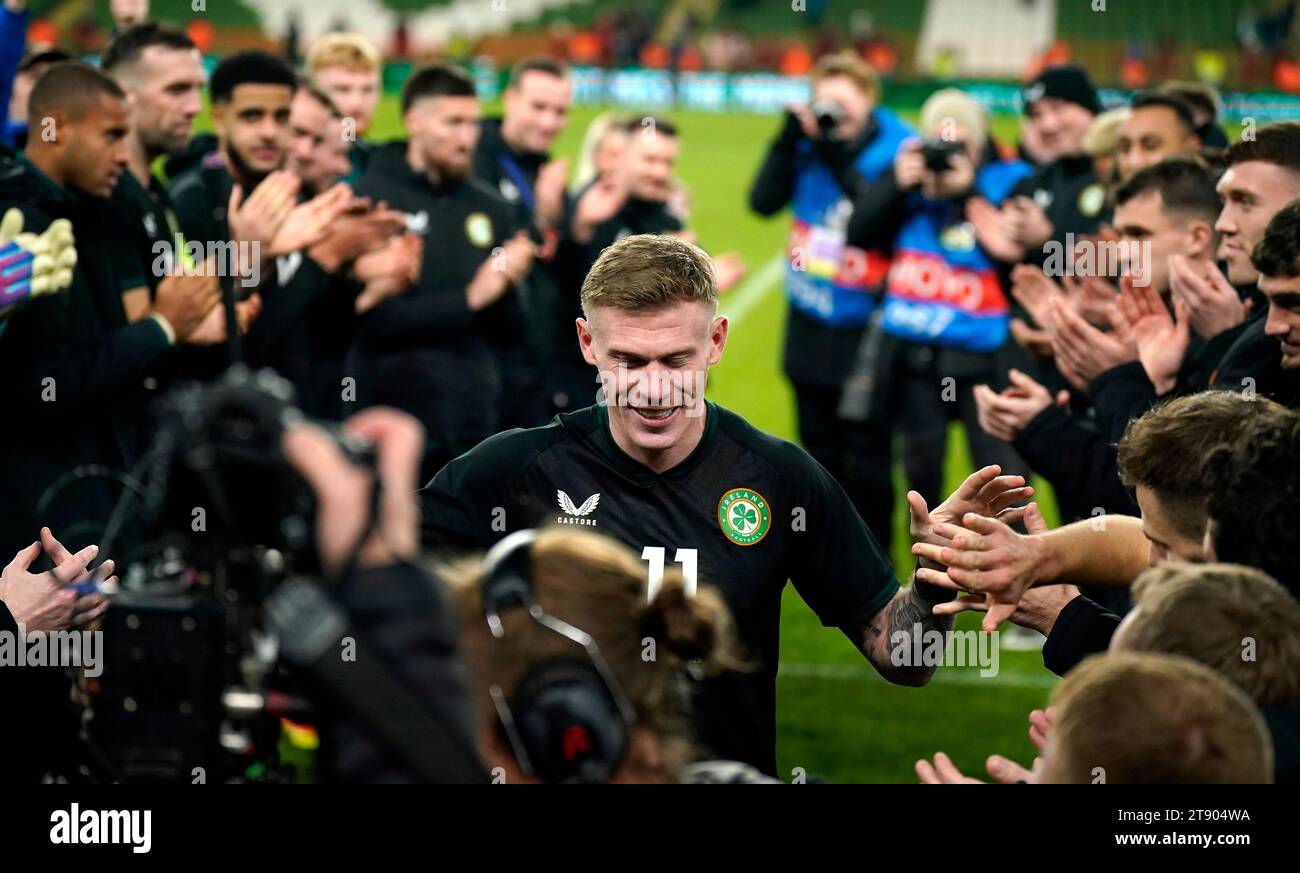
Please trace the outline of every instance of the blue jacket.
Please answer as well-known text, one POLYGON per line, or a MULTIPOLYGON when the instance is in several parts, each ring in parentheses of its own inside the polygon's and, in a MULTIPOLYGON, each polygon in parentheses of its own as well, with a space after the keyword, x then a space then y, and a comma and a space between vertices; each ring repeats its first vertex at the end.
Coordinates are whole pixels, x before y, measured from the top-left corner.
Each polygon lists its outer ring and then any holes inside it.
MULTIPOLYGON (((834 327, 859 327, 866 324, 875 305, 875 292, 879 290, 889 270, 889 253, 863 250, 846 244, 845 230, 853 205, 836 181, 831 169, 814 155, 812 143, 802 139, 796 153, 798 171, 791 202, 793 221, 788 243, 785 286, 791 306, 818 322, 834 327)), ((854 163, 859 174, 870 183, 891 170, 900 143, 915 134, 891 111, 877 107, 873 112, 877 133, 854 163)))
MULTIPOLYGON (((1008 336, 1009 304, 998 274, 998 263, 980 247, 963 213, 964 199, 931 200, 915 190, 908 196, 905 207, 908 214, 897 237, 887 284, 882 326, 887 333, 919 343, 951 347, 976 352, 988 352, 1000 347, 1008 336)), ((1017 160, 988 162, 977 170, 973 193, 998 206, 1031 171, 1030 165, 1017 160)))

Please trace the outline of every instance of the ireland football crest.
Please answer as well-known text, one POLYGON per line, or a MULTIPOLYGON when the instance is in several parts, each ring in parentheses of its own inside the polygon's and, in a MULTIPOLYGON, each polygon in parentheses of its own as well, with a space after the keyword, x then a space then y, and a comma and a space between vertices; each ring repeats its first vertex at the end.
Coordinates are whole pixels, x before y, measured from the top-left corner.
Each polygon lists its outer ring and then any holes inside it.
POLYGON ((733 543, 743 546, 750 546, 762 540, 769 530, 771 523, 770 507, 764 497, 749 488, 734 488, 723 494, 718 503, 718 522, 722 531, 733 543))

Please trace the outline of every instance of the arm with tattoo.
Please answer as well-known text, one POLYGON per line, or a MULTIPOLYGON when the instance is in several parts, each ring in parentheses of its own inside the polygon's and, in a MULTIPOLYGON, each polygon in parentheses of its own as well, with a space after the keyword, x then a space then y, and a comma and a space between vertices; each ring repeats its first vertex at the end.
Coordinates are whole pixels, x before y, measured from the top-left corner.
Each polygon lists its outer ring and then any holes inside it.
POLYGON ((932 611, 935 604, 949 601, 955 596, 953 592, 914 579, 910 585, 899 590, 891 601, 869 620, 855 628, 845 628, 846 632, 863 654, 883 677, 896 684, 920 687, 928 682, 937 665, 912 663, 914 652, 921 647, 912 645, 914 639, 931 631, 945 633, 952 628, 952 616, 935 616, 932 611))

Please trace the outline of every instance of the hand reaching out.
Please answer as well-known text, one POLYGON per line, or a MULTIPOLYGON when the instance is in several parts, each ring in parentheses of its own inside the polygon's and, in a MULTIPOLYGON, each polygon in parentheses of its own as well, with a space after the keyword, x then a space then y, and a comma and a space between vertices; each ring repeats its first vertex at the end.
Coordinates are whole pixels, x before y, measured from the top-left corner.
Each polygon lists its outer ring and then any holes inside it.
MULTIPOLYGON (((948 567, 945 573, 926 566, 916 570, 916 580, 944 588, 986 595, 982 605, 986 615, 981 628, 990 632, 1015 614, 1026 591, 1045 576, 1052 557, 1050 547, 1042 536, 1048 530, 1037 505, 1031 503, 1024 509, 1023 518, 1027 534, 1018 534, 1001 520, 970 512, 963 516, 960 526, 949 524, 936 524, 934 532, 939 541, 946 539, 949 545, 938 545, 928 542, 916 542, 911 549, 913 554, 934 564, 948 567)), ((935 605, 935 615, 952 614, 969 608, 960 600, 935 605)))
MULTIPOLYGON (((925 759, 917 760, 915 767, 920 784, 983 784, 982 780, 965 776, 944 752, 936 752, 933 764, 925 759)), ((1042 758, 1036 758, 1032 770, 1027 769, 1011 760, 999 755, 991 755, 986 762, 986 769, 998 784, 1037 784, 1041 770, 1042 758)))
POLYGON ((909 508, 909 527, 913 542, 948 545, 948 538, 936 532, 938 526, 955 524, 967 513, 973 512, 999 517, 1011 522, 1018 519, 1025 510, 1014 506, 1032 497, 1034 491, 1032 486, 1027 486, 1022 475, 1001 475, 1001 466, 991 465, 971 473, 953 494, 933 510, 929 510, 923 497, 917 491, 909 491, 907 497, 909 508))

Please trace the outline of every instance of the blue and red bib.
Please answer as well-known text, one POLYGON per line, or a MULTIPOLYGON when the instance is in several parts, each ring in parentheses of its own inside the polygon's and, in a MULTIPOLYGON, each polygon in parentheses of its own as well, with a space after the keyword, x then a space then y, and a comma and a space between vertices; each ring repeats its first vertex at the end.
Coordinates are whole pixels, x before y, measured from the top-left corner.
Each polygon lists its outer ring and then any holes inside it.
MULTIPOLYGON (((889 271, 888 253, 868 251, 846 244, 845 230, 853 207, 825 163, 816 159, 810 141, 800 141, 796 154, 799 168, 791 203, 794 218, 788 242, 785 285, 790 305, 812 319, 831 327, 858 327, 866 324, 875 305, 874 293, 880 289, 889 271)), ((880 107, 872 112, 877 133, 855 162, 856 171, 870 182, 891 171, 899 145, 914 133, 893 113, 880 107)))
MULTIPOLYGON (((887 282, 882 328, 892 335, 920 343, 952 347, 986 353, 1001 347, 1008 333, 1009 303, 998 276, 998 264, 978 245, 973 230, 955 201, 926 199, 918 191, 910 194, 906 207, 909 214, 897 237, 887 282)), ((1020 161, 997 161, 984 164, 976 173, 975 191, 996 206, 1031 172, 1030 166, 1020 161)))

